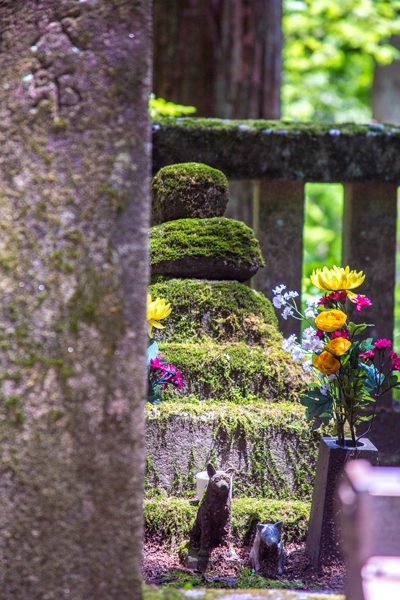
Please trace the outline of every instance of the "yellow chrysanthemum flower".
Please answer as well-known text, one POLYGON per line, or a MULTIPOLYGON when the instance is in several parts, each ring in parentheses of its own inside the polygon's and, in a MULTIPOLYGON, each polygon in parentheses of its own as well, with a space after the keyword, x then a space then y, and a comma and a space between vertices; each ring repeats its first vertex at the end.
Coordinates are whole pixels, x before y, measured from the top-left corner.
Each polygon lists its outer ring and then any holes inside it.
POLYGON ((345 268, 334 266, 331 270, 326 267, 314 270, 310 277, 311 283, 320 289, 328 291, 347 291, 355 288, 361 285, 365 281, 365 276, 362 271, 358 272, 355 270, 350 270, 350 266, 346 266, 345 268))
POLYGON ((160 324, 159 321, 165 319, 170 315, 172 310, 170 304, 165 302, 165 300, 161 298, 156 298, 153 302, 151 295, 147 293, 147 310, 148 330, 148 334, 151 338, 153 327, 160 329, 164 328, 164 325, 160 324))

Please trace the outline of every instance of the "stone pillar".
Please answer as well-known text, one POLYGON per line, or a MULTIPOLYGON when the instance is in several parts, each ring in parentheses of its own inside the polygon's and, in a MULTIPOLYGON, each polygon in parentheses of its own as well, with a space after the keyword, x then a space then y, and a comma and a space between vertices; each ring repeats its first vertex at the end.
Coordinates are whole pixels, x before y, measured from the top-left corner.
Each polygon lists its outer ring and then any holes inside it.
POLYGON ((150 2, 53 0, 1 3, 0 94, 0 346, 0 448, 0 587, 3 600, 136 600, 141 597, 140 562, 142 531, 143 437, 143 409, 145 394, 146 302, 150 153, 147 105, 150 82, 150 2))
MULTIPOLYGON (((259 271, 255 279, 255 287, 263 292, 268 298, 272 297, 272 288, 279 283, 285 283, 289 289, 301 292, 301 286, 303 251, 304 197, 304 183, 297 181, 260 181, 258 185, 258 191, 256 201, 258 205, 258 226, 255 233, 259 240, 266 266, 259 271)), ((280 327, 284 334, 299 333, 300 329, 300 322, 293 319, 286 321, 280 318, 280 327)))
MULTIPOLYGON (((349 264, 351 268, 364 271, 367 276, 365 282, 359 290, 363 293, 372 298, 373 306, 362 315, 363 319, 375 324, 365 333, 376 338, 386 337, 393 340, 396 243, 397 206, 397 185, 375 182, 345 184, 343 235, 343 266, 349 264)), ((369 437, 378 448, 381 465, 399 461, 398 434, 400 423, 400 413, 393 410, 390 396, 379 400, 377 414, 369 437)))
POLYGON ((366 279, 359 292, 371 297, 374 305, 362 315, 376 326, 368 330, 368 335, 393 339, 395 272, 397 197, 397 185, 374 182, 361 183, 345 184, 344 189, 343 245, 342 262, 344 266, 349 265, 352 269, 363 270, 366 274, 366 279))

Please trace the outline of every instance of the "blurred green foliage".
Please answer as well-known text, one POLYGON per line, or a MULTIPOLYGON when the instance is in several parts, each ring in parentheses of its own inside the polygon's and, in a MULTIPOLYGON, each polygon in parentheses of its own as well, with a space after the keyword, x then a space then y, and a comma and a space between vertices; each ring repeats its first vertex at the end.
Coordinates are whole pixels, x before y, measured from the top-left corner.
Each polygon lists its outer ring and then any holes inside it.
POLYGON ((151 118, 166 117, 178 117, 193 114, 196 112, 196 108, 192 106, 182 105, 173 103, 162 98, 156 97, 154 93, 151 93, 149 99, 149 110, 151 118))
POLYGON ((399 51, 389 43, 390 37, 400 33, 400 0, 283 0, 284 11, 283 28, 284 33, 282 107, 283 117, 298 120, 352 121, 356 122, 367 121, 371 118, 370 100, 372 79, 375 62, 387 65, 400 55, 399 51))
POLYGON ((310 283, 309 278, 312 270, 324 266, 332 267, 334 264, 341 265, 341 238, 343 203, 343 185, 337 184, 307 183, 306 188, 305 221, 304 240, 303 275, 303 293, 312 294, 317 292, 310 283))

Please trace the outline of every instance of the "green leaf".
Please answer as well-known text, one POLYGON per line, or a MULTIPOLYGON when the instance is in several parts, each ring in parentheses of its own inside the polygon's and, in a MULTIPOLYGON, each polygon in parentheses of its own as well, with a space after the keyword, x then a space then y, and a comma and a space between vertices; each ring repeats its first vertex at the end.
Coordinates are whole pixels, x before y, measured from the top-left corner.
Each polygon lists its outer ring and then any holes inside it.
POLYGON ((366 329, 369 327, 373 327, 375 325, 366 323, 359 324, 356 324, 352 322, 349 322, 348 327, 349 332, 352 338, 360 334, 366 329))

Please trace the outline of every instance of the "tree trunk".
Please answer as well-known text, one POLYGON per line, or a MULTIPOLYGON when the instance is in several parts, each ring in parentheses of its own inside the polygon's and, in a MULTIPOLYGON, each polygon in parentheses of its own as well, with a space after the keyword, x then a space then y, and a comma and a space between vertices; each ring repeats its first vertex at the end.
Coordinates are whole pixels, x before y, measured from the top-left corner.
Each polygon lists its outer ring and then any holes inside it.
POLYGON ((142 533, 143 409, 145 391, 147 232, 149 217, 149 133, 147 106, 150 78, 150 1, 100 0, 8 0, 0 3, 1 42, 0 129, 0 288, 0 377, 1 381, 0 422, 1 455, 0 462, 0 587, 3 600, 101 600, 140 599, 140 553, 142 533))
POLYGON ((280 113, 281 39, 281 0, 154 0, 154 90, 156 95, 176 102, 196 106, 198 116, 213 116, 229 118, 278 118, 280 113))

